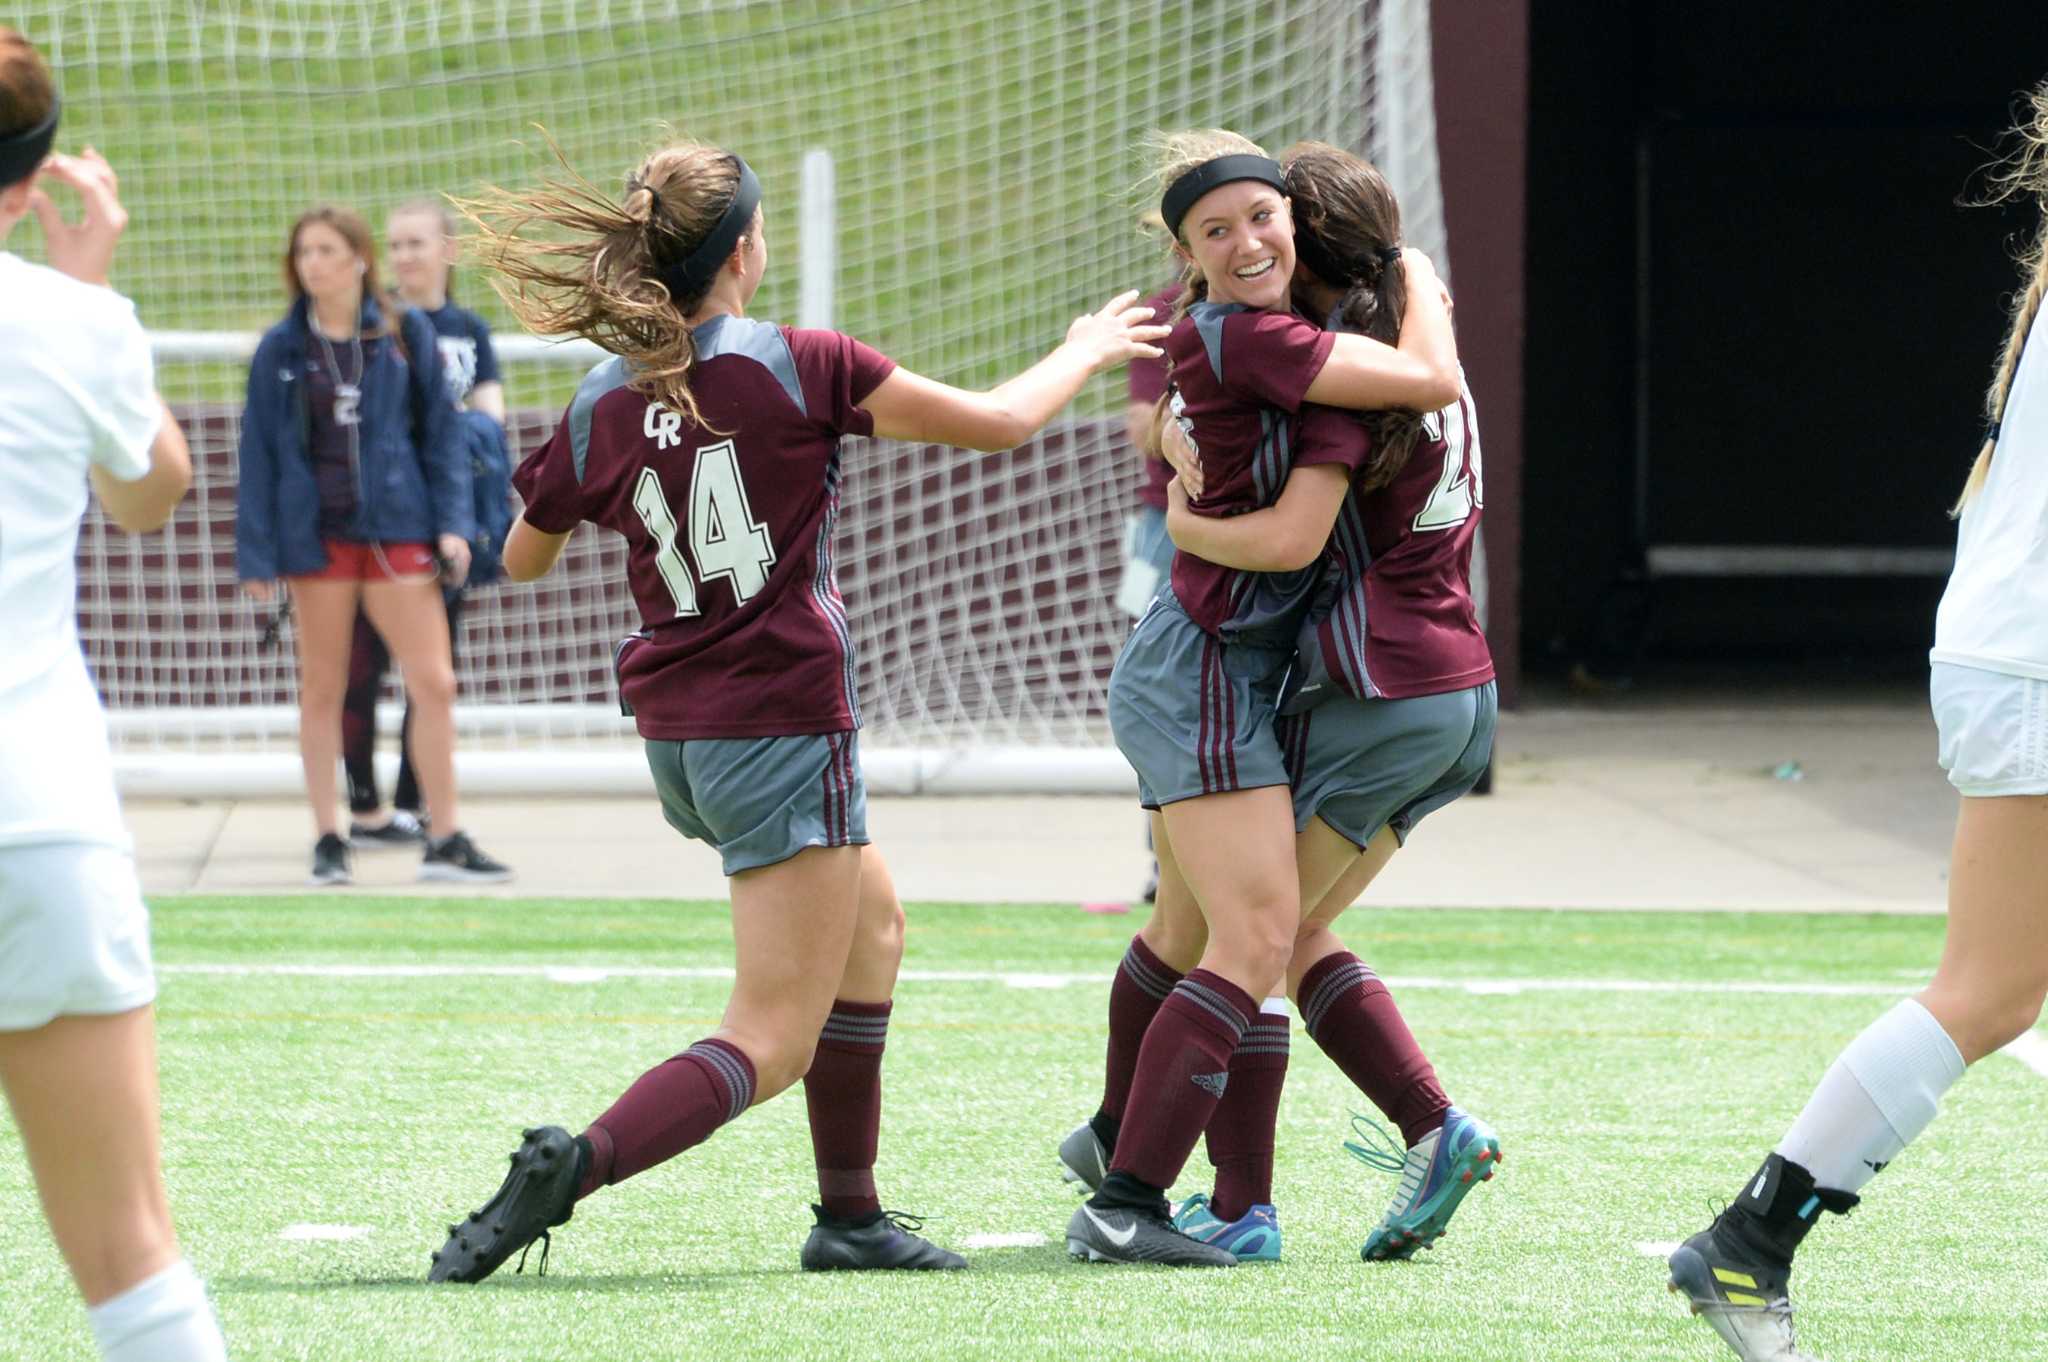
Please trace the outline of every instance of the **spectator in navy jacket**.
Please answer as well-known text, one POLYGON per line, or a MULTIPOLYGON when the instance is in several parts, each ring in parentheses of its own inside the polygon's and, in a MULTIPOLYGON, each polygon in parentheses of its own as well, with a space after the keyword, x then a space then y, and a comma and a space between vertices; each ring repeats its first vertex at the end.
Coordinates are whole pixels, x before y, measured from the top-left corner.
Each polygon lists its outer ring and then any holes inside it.
POLYGON ((318 837, 312 861, 316 884, 347 883, 350 873, 347 845, 340 835, 335 777, 349 649, 359 606, 398 658, 415 715, 410 749, 441 836, 428 842, 419 875, 426 880, 502 880, 511 872, 479 851, 461 829, 453 766, 454 669, 440 582, 460 583, 468 568, 472 507, 469 464, 457 436, 433 326, 413 309, 390 313, 379 306, 374 247, 366 223, 346 208, 320 207, 301 215, 290 235, 283 271, 292 308, 260 341, 251 369, 241 434, 237 527, 238 573, 245 594, 268 603, 285 581, 297 616, 301 750, 318 837))
MULTIPOLYGON (((390 305, 417 309, 435 329, 448 396, 460 412, 456 439, 475 455, 479 444, 496 448, 496 458, 483 462, 471 457, 472 470, 482 478, 494 468, 503 470, 499 499, 509 504, 510 455, 504 426, 506 409, 503 385, 489 327, 483 318, 452 300, 452 278, 459 243, 452 211, 439 199, 417 198, 402 203, 387 217, 386 257, 395 286, 390 305)), ((392 657, 364 611, 356 619, 341 718, 342 750, 350 817, 347 839, 352 849, 405 847, 423 842, 431 814, 409 753, 410 706, 401 729, 401 759, 389 812, 385 811, 375 768, 377 736, 376 707, 392 657)), ((472 532, 473 566, 465 585, 443 585, 452 655, 459 656, 465 590, 486 583, 490 574, 473 560, 495 563, 509 511, 503 523, 492 523, 480 514, 472 532)), ((490 483, 481 479, 471 506, 480 507, 490 483)))

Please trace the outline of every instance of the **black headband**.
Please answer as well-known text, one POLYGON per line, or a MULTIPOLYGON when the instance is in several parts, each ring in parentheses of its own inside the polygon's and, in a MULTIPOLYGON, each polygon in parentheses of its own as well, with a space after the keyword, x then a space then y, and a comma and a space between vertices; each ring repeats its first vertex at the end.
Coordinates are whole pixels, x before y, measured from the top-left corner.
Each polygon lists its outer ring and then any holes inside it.
POLYGON ((32 174, 49 154, 59 122, 61 103, 54 99, 47 117, 37 125, 0 138, 0 187, 10 186, 32 174))
POLYGON ((1284 195, 1286 191, 1284 175, 1278 162, 1262 155, 1232 154, 1209 160, 1182 174, 1169 185, 1162 198, 1161 213, 1169 233, 1177 239, 1181 221, 1198 200, 1215 188, 1231 182, 1250 180, 1266 183, 1284 195))
POLYGON ((740 172, 735 194, 718 221, 686 259, 661 270, 661 277, 675 302, 697 298, 705 291, 750 225, 760 202, 761 192, 758 180, 748 165, 737 155, 727 153, 740 172))

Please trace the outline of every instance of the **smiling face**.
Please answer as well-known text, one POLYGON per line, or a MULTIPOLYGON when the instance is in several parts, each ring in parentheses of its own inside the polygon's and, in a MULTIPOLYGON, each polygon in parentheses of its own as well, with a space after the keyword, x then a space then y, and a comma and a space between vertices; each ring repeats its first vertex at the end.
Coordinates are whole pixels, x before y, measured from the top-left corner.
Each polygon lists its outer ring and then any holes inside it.
POLYGON ((332 302, 359 293, 367 264, 338 229, 324 222, 310 221, 301 225, 293 246, 293 266, 302 291, 316 302, 332 302))
POLYGON ((407 300, 419 304, 445 297, 456 244, 448 235, 439 214, 417 211, 392 214, 387 226, 387 245, 389 262, 395 284, 407 300))
POLYGON ((1292 221, 1287 200, 1271 186, 1253 179, 1223 184, 1198 200, 1181 220, 1179 252, 1193 261, 1206 280, 1209 300, 1269 310, 1284 310, 1288 305, 1290 283, 1295 265, 1292 221))

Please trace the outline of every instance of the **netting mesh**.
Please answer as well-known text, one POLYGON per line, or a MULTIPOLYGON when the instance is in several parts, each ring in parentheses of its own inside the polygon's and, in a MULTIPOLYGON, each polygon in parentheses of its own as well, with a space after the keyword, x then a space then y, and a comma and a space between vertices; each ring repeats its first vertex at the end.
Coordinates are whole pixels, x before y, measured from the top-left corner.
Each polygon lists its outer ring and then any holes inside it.
MULTIPOLYGON (((1425 0, 1268 0, 1204 4, 1053 0, 981 7, 944 0, 770 0, 688 4, 647 0, 276 0, 262 5, 191 6, 155 0, 30 1, 13 19, 49 57, 67 104, 62 146, 98 145, 115 165, 133 218, 115 273, 153 332, 256 332, 283 312, 283 240, 293 216, 313 201, 342 201, 372 218, 418 194, 529 183, 550 168, 535 124, 544 125, 576 167, 609 185, 669 126, 743 151, 765 184, 771 265, 753 314, 796 321, 799 166, 806 150, 824 148, 835 161, 838 268, 833 322, 921 373, 979 387, 1018 371, 1058 341, 1070 316, 1122 287, 1154 287, 1167 273, 1159 244, 1134 228, 1141 132, 1194 124, 1234 126, 1273 149, 1307 136, 1374 154, 1402 189, 1410 238, 1441 256, 1425 0)), ((1094 744, 1106 740, 1102 690, 1124 622, 1112 606, 1135 461, 1121 437, 1121 378, 1104 376, 1052 432, 1018 453, 989 457, 876 442, 849 448, 841 575, 859 645, 871 743, 1094 744)), ((233 583, 234 434, 243 372, 234 361, 185 361, 165 352, 162 385, 193 436, 200 485, 163 540, 135 540, 94 519, 81 544, 87 649, 127 745, 180 744, 236 732, 271 742, 292 736, 290 647, 257 648, 268 614, 242 602, 233 583)), ((614 733, 609 646, 633 622, 617 547, 585 528, 553 581, 476 593, 461 644, 464 706, 547 703, 588 711, 588 723, 556 720, 550 740, 614 733)), ((578 374, 561 366, 513 364, 506 383, 522 450, 549 428, 578 374)), ((473 271, 458 270, 454 296, 502 328, 510 319, 473 271)), ((40 253, 31 222, 9 244, 33 259, 40 253)))

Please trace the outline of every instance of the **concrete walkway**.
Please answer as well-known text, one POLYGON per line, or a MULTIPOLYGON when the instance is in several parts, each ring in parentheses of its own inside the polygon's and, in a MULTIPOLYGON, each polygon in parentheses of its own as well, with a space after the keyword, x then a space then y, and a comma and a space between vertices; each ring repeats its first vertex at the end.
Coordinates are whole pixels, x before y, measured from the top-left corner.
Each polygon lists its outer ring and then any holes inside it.
MULTIPOLYGON (((1426 822, 1369 893, 1384 905, 1940 912, 1956 798, 1934 763, 1935 737, 1921 690, 1876 686, 1861 690, 1710 692, 1594 702, 1555 697, 1502 717, 1494 795, 1464 799, 1426 822)), ((1098 903, 1132 896, 1148 869, 1135 801, 1116 797, 874 798, 869 830, 888 855, 905 900, 1098 903)), ((464 820, 481 845, 518 868, 518 879, 503 888, 432 888, 412 882, 417 857, 404 851, 358 853, 356 893, 393 891, 515 895, 723 897, 717 856, 671 832, 651 797, 468 800, 464 820)), ((312 834, 301 801, 133 801, 127 806, 149 892, 255 893, 303 891, 312 834)))

